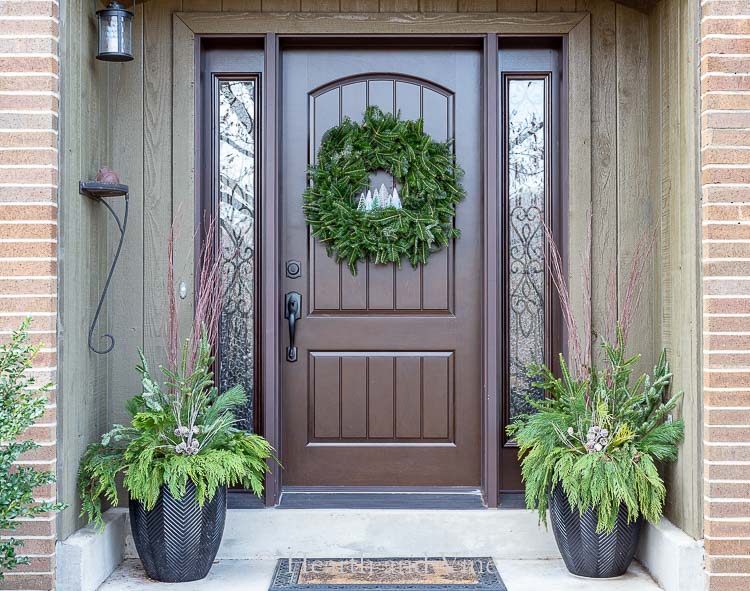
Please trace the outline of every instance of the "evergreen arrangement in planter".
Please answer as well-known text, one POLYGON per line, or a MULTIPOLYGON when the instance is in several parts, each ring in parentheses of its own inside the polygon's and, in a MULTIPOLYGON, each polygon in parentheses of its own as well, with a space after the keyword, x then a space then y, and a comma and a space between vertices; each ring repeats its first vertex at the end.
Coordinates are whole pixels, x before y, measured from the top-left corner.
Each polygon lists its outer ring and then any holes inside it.
POLYGON ((240 386, 219 394, 213 380, 211 347, 204 329, 198 342, 194 364, 190 363, 191 349, 187 340, 177 369, 161 368, 166 379, 163 387, 154 379, 142 353, 138 370, 142 377, 143 393, 128 402, 127 407, 132 416, 130 426, 117 425, 102 437, 101 442, 89 446, 82 460, 79 477, 83 512, 89 520, 102 525, 102 498, 114 506, 118 504, 117 477, 122 474, 123 484, 130 497, 131 525, 136 546, 147 573, 153 579, 168 582, 197 580, 206 576, 218 550, 222 535, 226 508, 226 487, 238 485, 251 489, 258 495, 262 495, 264 475, 274 452, 264 438, 236 428, 233 410, 247 402, 240 386))
MULTIPOLYGON (((234 412, 248 401, 243 390, 239 385, 220 394, 214 383, 214 347, 222 298, 222 279, 221 263, 207 247, 204 251, 191 335, 177 347, 179 328, 175 300, 171 288, 174 284, 171 263, 168 283, 170 287, 168 363, 158 366, 164 379, 160 382, 153 374, 142 351, 137 369, 141 376, 143 391, 125 404, 132 418, 129 425, 115 425, 99 442, 89 445, 82 459, 78 481, 82 502, 82 516, 103 527, 102 501, 114 506, 118 504, 117 482, 120 476, 130 499, 129 508, 132 532, 137 550, 149 577, 163 582, 181 582, 201 579, 208 574, 220 545, 225 523, 227 486, 242 486, 261 496, 269 461, 275 461, 273 449, 263 437, 240 429, 234 412)), ((170 263, 173 258, 170 239, 170 263)))
MULTIPOLYGON (((556 541, 569 572, 580 576, 605 578, 623 575, 635 555, 642 521, 657 524, 663 513, 666 489, 659 472, 659 463, 675 461, 684 432, 683 420, 667 420, 684 393, 668 395, 672 374, 663 350, 651 374, 633 379, 634 366, 641 356, 626 356, 626 336, 640 293, 639 282, 648 252, 636 253, 628 282, 622 320, 614 322, 613 339, 603 339, 599 364, 592 360, 588 338, 580 342, 567 293, 559 254, 548 232, 548 241, 551 245, 551 275, 559 293, 564 318, 571 338, 568 360, 561 354, 559 376, 546 365, 532 365, 527 372, 535 386, 544 390, 547 396, 540 400, 528 399, 534 411, 519 417, 507 430, 518 444, 527 508, 538 510, 540 522, 545 522, 548 509, 556 541)), ((591 334, 588 322, 582 334, 591 334)))
MULTIPOLYGON (((44 413, 47 399, 42 395, 49 390, 50 384, 38 386, 33 376, 27 372, 40 347, 29 344, 28 331, 30 320, 26 319, 19 328, 13 332, 8 343, 0 346, 0 530, 6 532, 15 530, 19 519, 32 518, 46 512, 62 510, 66 505, 58 503, 34 501, 34 489, 55 482, 54 473, 47 471, 39 471, 32 467, 13 466, 21 455, 39 447, 32 439, 22 439, 24 434, 44 413)), ((17 553, 24 543, 11 536, 0 539, 0 581, 4 578, 3 573, 29 563, 28 558, 17 553)))
POLYGON ((561 356, 561 377, 556 377, 545 365, 533 366, 529 373, 549 396, 531 403, 535 411, 518 419, 509 429, 519 446, 527 499, 543 519, 547 510, 550 491, 560 485, 574 508, 581 512, 593 507, 597 512, 597 532, 611 532, 616 524, 620 506, 625 505, 629 522, 641 517, 655 524, 661 518, 666 490, 657 468, 657 462, 677 460, 677 444, 682 440, 684 428, 682 420, 664 422, 682 396, 681 391, 665 401, 665 394, 671 379, 665 351, 661 354, 652 376, 643 375, 631 384, 632 368, 640 356, 625 357, 621 329, 616 344, 603 343, 607 367, 600 370, 592 368, 588 375, 576 379, 571 376, 565 361, 561 356))
POLYGON ((677 443, 683 439, 683 421, 664 422, 682 396, 681 392, 664 401, 671 374, 663 351, 651 377, 645 374, 630 384, 633 367, 640 356, 626 358, 620 329, 616 345, 603 344, 607 366, 600 370, 592 368, 587 375, 577 378, 571 376, 565 361, 561 356, 561 377, 555 377, 547 366, 532 366, 530 373, 549 396, 539 401, 530 401, 535 411, 518 419, 508 430, 519 445, 527 506, 538 510, 541 520, 545 520, 548 507, 556 539, 568 567, 576 575, 609 577, 623 575, 635 554, 641 519, 657 524, 662 515, 666 491, 656 463, 677 460, 677 443), (613 560, 612 552, 618 555, 618 560, 613 560))

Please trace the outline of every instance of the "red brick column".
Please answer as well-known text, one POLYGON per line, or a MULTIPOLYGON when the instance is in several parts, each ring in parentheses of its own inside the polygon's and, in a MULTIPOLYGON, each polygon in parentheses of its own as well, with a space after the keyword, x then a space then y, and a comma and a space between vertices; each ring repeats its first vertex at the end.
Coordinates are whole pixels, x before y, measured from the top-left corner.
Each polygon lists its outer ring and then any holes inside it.
POLYGON ((744 591, 750 589, 750 1, 708 0, 702 4, 701 32, 701 123, 703 210, 704 336, 704 473, 706 566, 708 573, 708 589, 712 591, 744 591))
MULTIPOLYGON (((56 357, 58 138, 58 25, 59 5, 56 0, 0 0, 0 339, 7 339, 8 334, 27 314, 33 317, 31 328, 34 340, 45 344, 35 363, 34 370, 40 382, 55 381, 56 357)), ((8 574, 0 584, 0 589, 46 590, 54 589, 54 552, 56 536, 54 515, 22 524, 14 535, 25 542, 22 553, 31 557, 30 564, 8 574)), ((27 456, 24 461, 41 469, 56 470, 56 417, 55 388, 49 394, 49 409, 29 435, 42 446, 27 456)), ((37 491, 37 498, 55 498, 56 492, 52 485, 37 491)))

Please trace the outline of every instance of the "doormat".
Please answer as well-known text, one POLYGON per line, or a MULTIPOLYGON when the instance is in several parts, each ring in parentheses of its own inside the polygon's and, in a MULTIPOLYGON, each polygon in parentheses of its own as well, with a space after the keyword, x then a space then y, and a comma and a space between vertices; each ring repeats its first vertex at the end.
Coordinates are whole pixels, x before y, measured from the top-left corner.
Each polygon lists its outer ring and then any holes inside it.
POLYGON ((269 591, 432 591, 507 591, 492 558, 377 558, 343 559, 307 558, 279 559, 269 591))

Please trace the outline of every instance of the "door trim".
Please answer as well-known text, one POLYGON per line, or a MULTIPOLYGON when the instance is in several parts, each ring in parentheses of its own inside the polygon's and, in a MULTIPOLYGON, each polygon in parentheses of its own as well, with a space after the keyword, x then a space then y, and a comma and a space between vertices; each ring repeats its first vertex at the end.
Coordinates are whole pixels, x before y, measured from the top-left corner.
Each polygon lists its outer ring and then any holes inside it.
POLYGON ((500 357, 499 307, 501 299, 501 272, 498 255, 501 251, 501 232, 499 198, 500 193, 498 169, 500 140, 499 135, 499 92, 498 35, 487 35, 484 45, 484 79, 487 83, 484 92, 484 165, 485 205, 483 251, 484 258, 482 338, 483 405, 482 414, 482 440, 483 459, 482 468, 482 488, 487 507, 497 507, 500 481, 500 403, 503 384, 499 382, 504 372, 497 372, 497 361, 500 357), (495 196, 494 200, 486 197, 495 196))
POLYGON ((568 34, 590 15, 586 12, 532 13, 483 12, 479 13, 362 13, 260 12, 226 13, 210 12, 179 12, 174 15, 197 35, 246 35, 273 33, 280 35, 343 35, 360 37, 364 34, 395 35, 401 34, 452 37, 470 34, 527 35, 541 36, 568 34))
MULTIPOLYGON (((197 222, 200 214, 194 204, 200 203, 195 175, 200 161, 196 108, 200 103, 199 63, 201 37, 234 36, 263 39, 265 56, 262 142, 264 175, 260 197, 263 206, 259 241, 266 245, 261 259, 262 286, 260 320, 262 333, 260 337, 264 435, 277 450, 281 444, 280 374, 281 326, 279 318, 279 275, 281 267, 278 239, 279 204, 278 199, 278 91, 280 43, 281 39, 359 36, 365 34, 398 38, 403 35, 431 38, 482 37, 484 46, 485 104, 485 195, 495 195, 496 199, 487 199, 483 241, 484 271, 482 382, 483 401, 482 464, 482 490, 488 507, 497 507, 499 494, 499 387, 495 362, 498 358, 499 232, 497 198, 498 194, 498 81, 497 60, 498 36, 562 36, 563 45, 563 85, 561 91, 561 137, 567 145, 561 152, 561 197, 570 214, 563 216, 561 241, 569 252, 581 252, 591 217, 579 213, 591 210, 591 166, 575 166, 568 155, 576 153, 576 161, 590 162, 591 144, 590 63, 590 13, 482 13, 474 14, 410 13, 390 14, 238 13, 177 13, 173 14, 172 55, 155 63, 156 74, 172 80, 172 106, 174 120, 183 123, 172 128, 172 210, 195 211, 192 228, 185 228, 176 239, 175 251, 185 257, 186 268, 194 270, 197 222)), ((281 491, 282 471, 275 465, 266 481, 266 506, 276 505, 281 491)), ((568 272, 571 291, 581 289, 581 274, 570 264, 568 272)), ((188 320, 192 315, 192 306, 183 306, 188 320)), ((583 311, 573 310, 580 317, 583 311)))

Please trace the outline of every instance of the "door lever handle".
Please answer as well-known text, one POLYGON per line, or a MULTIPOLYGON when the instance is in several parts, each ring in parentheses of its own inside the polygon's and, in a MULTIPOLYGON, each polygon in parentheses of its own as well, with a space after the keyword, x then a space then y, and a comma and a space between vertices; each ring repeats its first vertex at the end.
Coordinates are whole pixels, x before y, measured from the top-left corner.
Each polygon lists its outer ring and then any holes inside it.
POLYGON ((288 321, 289 331, 289 345, 286 350, 286 360, 289 362, 296 362, 298 357, 297 354, 297 348, 295 345, 295 340, 296 324, 299 319, 301 311, 301 295, 296 292, 288 292, 285 297, 285 307, 284 309, 285 317, 288 321))

